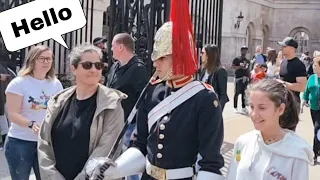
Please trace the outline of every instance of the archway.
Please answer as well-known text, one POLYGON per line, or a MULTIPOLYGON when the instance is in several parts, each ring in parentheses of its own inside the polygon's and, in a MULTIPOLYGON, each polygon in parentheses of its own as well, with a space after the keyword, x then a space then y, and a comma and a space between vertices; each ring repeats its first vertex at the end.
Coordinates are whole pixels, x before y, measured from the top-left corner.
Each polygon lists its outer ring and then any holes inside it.
POLYGON ((297 27, 292 30, 289 35, 295 39, 298 43, 298 47, 296 52, 298 56, 305 52, 309 50, 310 44, 311 34, 309 30, 303 27, 297 27))
POLYGON ((269 45, 269 26, 265 25, 263 29, 263 44, 262 42, 263 46, 264 51, 266 51, 266 50, 269 45))
POLYGON ((250 58, 254 53, 255 49, 253 41, 253 39, 255 36, 255 26, 253 22, 250 22, 247 27, 246 32, 246 44, 248 48, 248 54, 250 58))

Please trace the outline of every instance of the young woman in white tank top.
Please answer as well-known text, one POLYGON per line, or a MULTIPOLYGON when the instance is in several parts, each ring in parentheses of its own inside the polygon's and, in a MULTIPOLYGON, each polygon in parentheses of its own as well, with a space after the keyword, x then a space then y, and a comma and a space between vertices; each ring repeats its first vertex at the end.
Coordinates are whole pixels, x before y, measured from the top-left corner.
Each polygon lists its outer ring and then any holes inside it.
POLYGON ((277 55, 275 50, 273 49, 268 51, 267 62, 266 61, 267 67, 268 68, 266 74, 266 75, 268 79, 275 79, 279 77, 278 67, 279 65, 277 62, 277 55))

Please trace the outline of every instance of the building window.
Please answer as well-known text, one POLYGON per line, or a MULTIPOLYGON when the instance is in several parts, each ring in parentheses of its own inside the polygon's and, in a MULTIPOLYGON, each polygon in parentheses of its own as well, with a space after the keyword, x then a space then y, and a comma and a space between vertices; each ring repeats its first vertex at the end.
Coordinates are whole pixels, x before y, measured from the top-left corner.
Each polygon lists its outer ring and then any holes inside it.
POLYGON ((297 54, 301 54, 309 50, 308 49, 309 38, 308 34, 302 31, 298 31, 300 32, 295 33, 294 38, 298 43, 298 48, 296 52, 297 54))

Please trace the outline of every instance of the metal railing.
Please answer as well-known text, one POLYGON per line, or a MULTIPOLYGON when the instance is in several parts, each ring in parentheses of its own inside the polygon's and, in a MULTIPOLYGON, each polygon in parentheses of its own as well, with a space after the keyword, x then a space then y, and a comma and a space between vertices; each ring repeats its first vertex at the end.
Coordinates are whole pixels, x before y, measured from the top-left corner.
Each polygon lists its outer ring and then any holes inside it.
MULTIPOLYGON (((152 52, 155 32, 159 29, 164 22, 168 21, 170 5, 170 0, 111 0, 108 14, 109 23, 108 46, 111 47, 111 40, 117 33, 126 32, 132 35, 136 43, 136 53, 148 66, 151 71, 152 69, 151 59, 150 57, 152 52)), ((222 25, 223 0, 189 0, 191 14, 194 27, 195 37, 199 58, 202 47, 206 44, 215 44, 221 47, 222 25)), ((111 54, 112 54, 109 47, 109 62, 112 59, 111 54)))

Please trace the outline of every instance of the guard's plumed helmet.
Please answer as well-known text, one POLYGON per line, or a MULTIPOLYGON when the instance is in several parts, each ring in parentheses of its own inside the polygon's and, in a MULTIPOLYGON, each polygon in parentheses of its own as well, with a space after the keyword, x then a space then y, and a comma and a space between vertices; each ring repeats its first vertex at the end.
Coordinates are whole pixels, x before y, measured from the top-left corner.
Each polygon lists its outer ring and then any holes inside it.
POLYGON ((196 72, 198 63, 195 44, 192 27, 191 20, 189 12, 189 5, 187 0, 171 0, 170 21, 163 24, 160 28, 156 33, 154 40, 155 40, 153 50, 151 57, 152 61, 155 61, 162 57, 169 55, 172 55, 172 67, 173 75, 192 75, 196 72))
POLYGON ((160 58, 172 54, 172 22, 170 21, 165 23, 164 23, 156 33, 155 35, 154 42, 153 51, 151 57, 152 61, 158 60, 160 58))

